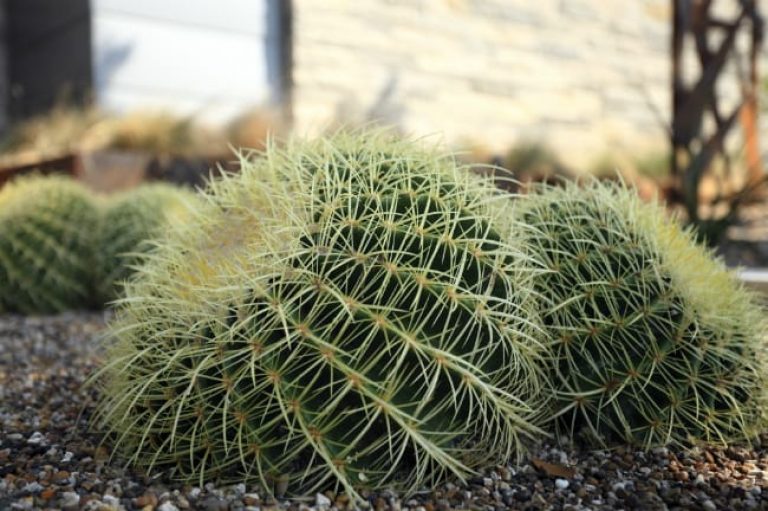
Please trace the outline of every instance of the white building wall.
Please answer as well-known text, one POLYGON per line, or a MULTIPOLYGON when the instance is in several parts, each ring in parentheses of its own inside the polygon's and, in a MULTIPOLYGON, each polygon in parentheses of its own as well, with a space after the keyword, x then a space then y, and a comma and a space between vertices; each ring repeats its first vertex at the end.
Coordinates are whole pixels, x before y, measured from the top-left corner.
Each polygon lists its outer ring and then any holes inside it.
POLYGON ((94 88, 97 102, 104 108, 120 112, 151 108, 161 108, 183 114, 194 114, 207 120, 224 121, 248 108, 279 100, 278 22, 275 18, 277 0, 92 0, 94 88))

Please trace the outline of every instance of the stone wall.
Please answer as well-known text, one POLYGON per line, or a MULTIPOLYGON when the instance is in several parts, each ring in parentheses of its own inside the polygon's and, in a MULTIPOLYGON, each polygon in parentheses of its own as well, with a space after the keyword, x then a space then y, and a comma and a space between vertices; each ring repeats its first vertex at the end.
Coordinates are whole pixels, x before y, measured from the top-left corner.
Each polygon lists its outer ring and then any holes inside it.
POLYGON ((315 133, 334 121, 357 122, 378 118, 418 134, 438 134, 451 144, 479 144, 498 154, 518 141, 544 141, 575 167, 588 168, 611 153, 658 154, 666 149, 666 130, 670 120, 671 2, 667 0, 293 0, 293 115, 298 132, 315 133))

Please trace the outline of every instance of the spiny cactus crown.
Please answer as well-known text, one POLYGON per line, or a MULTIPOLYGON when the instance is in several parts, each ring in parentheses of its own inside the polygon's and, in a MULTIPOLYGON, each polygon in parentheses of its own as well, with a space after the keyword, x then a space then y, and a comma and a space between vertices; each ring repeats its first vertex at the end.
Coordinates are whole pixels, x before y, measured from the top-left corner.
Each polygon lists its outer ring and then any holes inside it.
POLYGON ((543 306, 543 320, 552 337, 553 383, 561 408, 560 427, 569 435, 582 428, 598 441, 627 441, 645 446, 697 442, 720 442, 752 436, 759 421, 766 376, 759 368, 765 352, 762 313, 748 293, 724 267, 694 241, 692 236, 665 217, 661 207, 640 203, 635 193, 623 186, 592 183, 583 188, 571 184, 561 188, 543 188, 518 202, 517 215, 526 228, 530 253, 546 271, 538 277, 536 287, 550 304, 543 306))
POLYGON ((105 398, 100 407, 101 417, 134 463, 150 467, 173 466, 182 477, 259 480, 268 488, 275 478, 289 477, 293 491, 320 489, 333 480, 353 494, 360 487, 390 484, 413 487, 453 474, 463 477, 486 461, 521 453, 523 441, 539 432, 534 423, 540 411, 540 349, 533 298, 518 250, 507 241, 512 229, 493 204, 496 195, 487 184, 472 180, 452 160, 378 133, 353 136, 358 152, 347 152, 345 135, 312 143, 290 143, 283 152, 272 147, 261 160, 214 188, 217 193, 262 206, 263 233, 231 277, 217 283, 230 291, 231 301, 210 303, 183 317, 177 308, 165 315, 152 296, 156 291, 151 260, 145 277, 131 283, 115 329, 118 341, 106 373, 105 398))
POLYGON ((99 268, 100 272, 99 283, 100 293, 105 302, 117 296, 123 281, 129 277, 146 256, 146 252, 152 248, 154 239, 162 235, 172 224, 183 223, 191 217, 191 211, 196 205, 195 196, 191 191, 165 184, 156 183, 144 185, 125 193, 109 202, 104 213, 100 233, 99 268))
POLYGON ((18 178, 0 189, 0 310, 27 313, 47 313, 94 306, 92 270, 94 265, 93 248, 98 220, 98 212, 87 190, 67 177, 36 177, 18 178))

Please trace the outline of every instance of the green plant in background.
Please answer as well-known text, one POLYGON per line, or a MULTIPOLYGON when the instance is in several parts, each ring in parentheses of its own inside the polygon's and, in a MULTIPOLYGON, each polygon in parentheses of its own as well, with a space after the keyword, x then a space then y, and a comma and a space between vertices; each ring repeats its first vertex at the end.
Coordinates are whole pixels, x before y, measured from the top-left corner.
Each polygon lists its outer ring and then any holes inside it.
POLYGON ((529 141, 522 141, 513 146, 504 159, 503 165, 512 172, 516 179, 520 181, 540 181, 569 175, 569 170, 565 167, 552 149, 541 142, 529 141))
POLYGON ((0 160, 11 165, 15 163, 27 165, 31 157, 44 158, 60 157, 71 152, 110 150, 125 151, 138 151, 155 155, 196 156, 209 157, 226 154, 229 141, 251 147, 262 147, 268 133, 283 130, 277 113, 259 109, 244 113, 225 128, 209 126, 194 117, 180 116, 161 110, 140 110, 117 116, 90 106, 80 106, 60 103, 49 111, 12 125, 0 139, 0 160))
POLYGON ((10 154, 22 153, 27 155, 32 154, 42 155, 46 157, 57 156, 70 151, 76 150, 91 129, 104 120, 105 114, 92 107, 80 107, 58 104, 45 114, 37 115, 14 124, 0 138, 0 158, 5 158, 10 154))
POLYGON ((109 201, 104 212, 99 237, 99 293, 105 302, 118 296, 122 282, 132 274, 152 247, 155 238, 162 234, 174 224, 186 221, 195 205, 196 194, 185 189, 165 184, 156 183, 143 185, 116 198, 109 201))
POLYGON ((94 235, 98 224, 98 212, 88 191, 70 179, 58 177, 32 177, 17 179, 0 189, 0 310, 25 313, 47 313, 93 306, 94 235))
POLYGON ((693 236, 668 219, 660 207, 641 203, 634 192, 623 185, 592 183, 585 187, 543 188, 519 201, 516 214, 526 227, 530 255, 547 271, 538 277, 536 288, 550 304, 543 306, 542 318, 550 334, 553 370, 551 379, 558 402, 560 432, 570 436, 580 430, 598 442, 628 442, 645 446, 698 442, 719 443, 751 437, 762 420, 766 379, 764 328, 761 310, 732 275, 704 249, 695 244, 693 236))
POLYGON ((192 241, 186 250, 172 240, 151 254, 140 278, 130 282, 114 328, 116 342, 103 374, 104 394, 98 417, 133 463, 147 468, 172 468, 180 478, 261 481, 269 491, 274 481, 288 479, 291 492, 318 490, 334 481, 353 495, 360 487, 404 486, 413 488, 453 474, 463 478, 483 463, 521 453, 524 441, 537 435, 542 401, 540 378, 542 349, 530 279, 512 237, 507 198, 485 182, 473 180, 453 159, 382 133, 366 132, 290 144, 282 151, 271 146, 263 157, 244 161, 242 173, 214 184, 208 202, 213 212, 196 236, 177 235, 192 241), (252 234, 238 240, 249 249, 224 247, 234 258, 219 255, 212 224, 224 224, 232 216, 239 228, 253 222, 252 234), (224 270, 195 255, 198 246, 212 247, 212 261, 237 261, 224 270))
POLYGON ((670 166, 671 156, 669 151, 661 151, 657 150, 645 153, 641 156, 634 158, 634 167, 639 174, 659 182, 670 177, 670 166))
POLYGON ((658 150, 644 152, 640 154, 632 154, 620 151, 612 151, 606 152, 597 157, 588 167, 589 174, 600 179, 615 179, 619 177, 630 180, 635 180, 639 178, 646 178, 658 183, 664 181, 669 175, 669 165, 670 157, 668 152, 658 150))
POLYGON ((153 154, 168 154, 185 155, 221 153, 226 147, 225 139, 219 130, 208 128, 192 116, 179 116, 166 111, 154 111, 148 110, 135 112, 119 117, 107 117, 90 136, 91 141, 85 138, 84 142, 99 142, 109 148, 120 150, 147 152, 153 154))

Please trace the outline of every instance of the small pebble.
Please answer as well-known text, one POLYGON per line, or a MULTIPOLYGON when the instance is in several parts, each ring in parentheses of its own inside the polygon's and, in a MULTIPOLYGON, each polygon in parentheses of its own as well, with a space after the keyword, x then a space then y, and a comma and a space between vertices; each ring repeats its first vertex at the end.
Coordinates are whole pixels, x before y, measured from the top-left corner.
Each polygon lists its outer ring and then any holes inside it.
POLYGON ((33 482, 26 484, 22 489, 23 492, 28 493, 34 493, 34 494, 38 493, 43 490, 43 486, 36 482, 33 482))
POLYGON ((138 507, 143 508, 149 506, 153 508, 157 506, 158 500, 156 495, 152 492, 147 492, 142 495, 134 500, 134 504, 138 507))
POLYGON ((201 508, 205 511, 227 511, 229 506, 226 500, 214 495, 212 495, 202 500, 201 508))
POLYGON ((326 496, 318 492, 315 496, 315 505, 319 508, 327 508, 331 506, 331 500, 326 496))
POLYGON ((243 495, 242 499, 243 503, 247 506, 253 506, 258 505, 260 501, 260 496, 256 493, 247 493, 243 495))
POLYGON ((112 495, 104 495, 101 501, 108 505, 116 508, 120 506, 120 499, 112 495))
POLYGON ((37 431, 36 431, 28 438, 27 443, 31 445, 45 445, 46 441, 46 440, 45 436, 41 433, 37 431))
POLYGON ((77 493, 73 492, 64 492, 61 497, 60 504, 62 508, 70 508, 78 506, 80 502, 80 497, 77 493))

